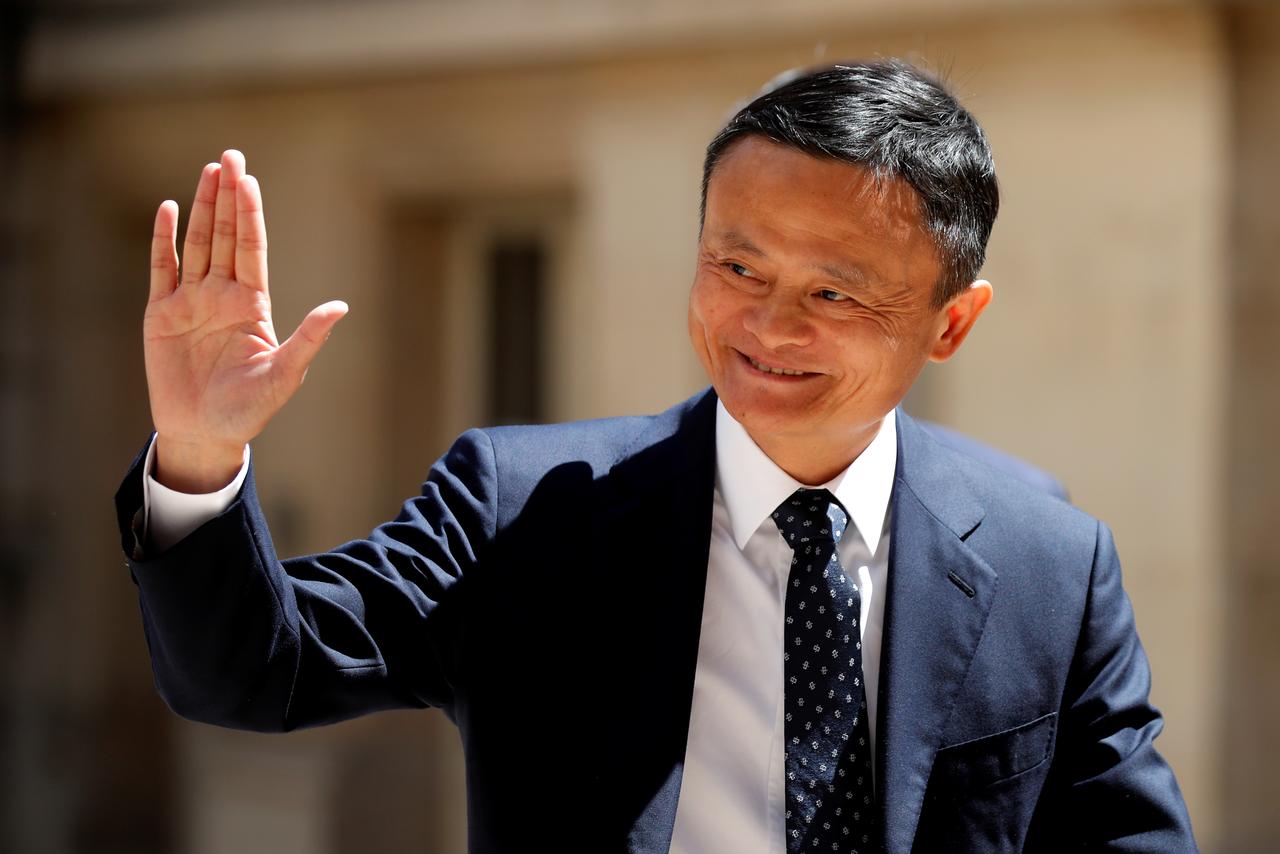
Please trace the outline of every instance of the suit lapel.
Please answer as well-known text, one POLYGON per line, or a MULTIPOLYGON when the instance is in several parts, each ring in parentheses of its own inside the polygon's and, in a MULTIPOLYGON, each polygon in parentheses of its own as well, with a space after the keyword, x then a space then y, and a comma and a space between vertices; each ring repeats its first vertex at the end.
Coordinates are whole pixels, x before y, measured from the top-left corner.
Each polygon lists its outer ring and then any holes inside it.
MULTIPOLYGON (((714 395, 709 392, 672 413, 677 423, 659 419, 612 470, 597 518, 601 549, 617 548, 618 542, 638 545, 623 562, 629 608, 617 635, 628 639, 633 670, 626 697, 613 698, 615 704, 630 706, 643 725, 630 729, 628 750, 613 759, 615 772, 603 792, 602 810, 621 810, 605 823, 628 828, 626 850, 638 854, 669 850, 683 770, 703 608, 714 485, 714 395)), ((910 851, 935 753, 986 622, 999 578, 963 541, 981 522, 984 510, 950 467, 944 451, 909 418, 898 412, 898 462, 892 501, 890 565, 881 661, 877 763, 886 852, 910 851)))
POLYGON ((615 595, 625 596, 627 605, 612 632, 628 669, 624 697, 615 698, 615 708, 625 710, 609 724, 630 723, 617 755, 604 810, 622 810, 605 823, 626 828, 628 852, 666 852, 670 845, 683 770, 699 644, 710 535, 714 482, 714 395, 709 392, 673 412, 677 424, 662 416, 609 473, 609 488, 598 516, 601 546, 616 553, 623 543, 627 553, 620 556, 620 586, 615 595))
POLYGON ((983 509, 948 464, 945 454, 911 419, 898 412, 898 465, 892 500, 891 535, 884 636, 880 668, 877 763, 886 852, 906 854, 911 848, 934 756, 985 625, 997 586, 998 575, 963 542, 982 521, 983 509))

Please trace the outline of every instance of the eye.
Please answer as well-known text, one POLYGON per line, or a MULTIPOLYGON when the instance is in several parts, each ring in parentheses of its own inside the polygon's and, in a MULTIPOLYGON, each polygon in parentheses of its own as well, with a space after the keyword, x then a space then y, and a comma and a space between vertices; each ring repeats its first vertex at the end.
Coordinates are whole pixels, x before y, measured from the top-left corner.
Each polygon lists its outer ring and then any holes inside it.
POLYGON ((748 278, 758 278, 750 269, 740 264, 733 262, 727 262, 723 265, 737 276, 748 278))
POLYGON ((825 289, 819 292, 819 296, 826 301, 839 302, 848 301, 850 297, 840 292, 828 289, 825 289))

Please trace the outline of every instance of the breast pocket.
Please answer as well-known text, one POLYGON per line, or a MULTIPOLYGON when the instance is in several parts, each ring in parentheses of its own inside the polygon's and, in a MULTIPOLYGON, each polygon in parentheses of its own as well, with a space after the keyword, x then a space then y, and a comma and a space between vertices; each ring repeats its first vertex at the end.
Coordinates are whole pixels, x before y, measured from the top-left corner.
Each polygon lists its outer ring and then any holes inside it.
POLYGON ((1002 781, 1033 769, 1049 758, 1052 752, 1058 714, 1051 713, 1021 725, 984 737, 941 748, 937 753, 931 782, 970 790, 1002 781))
POLYGON ((1007 730, 942 748, 937 752, 913 846, 913 854, 980 852, 987 854, 1021 851, 1036 803, 1044 784, 1053 752, 1057 715, 1052 713, 1007 730))

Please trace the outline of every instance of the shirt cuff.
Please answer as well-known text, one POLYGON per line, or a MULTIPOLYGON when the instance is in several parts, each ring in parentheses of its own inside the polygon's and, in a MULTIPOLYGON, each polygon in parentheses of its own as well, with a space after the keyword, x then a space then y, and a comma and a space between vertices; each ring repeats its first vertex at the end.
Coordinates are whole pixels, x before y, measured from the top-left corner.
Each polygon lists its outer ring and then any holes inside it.
POLYGON ((153 478, 155 447, 154 435, 143 466, 143 541, 151 554, 160 554, 176 544, 195 530, 227 509, 236 498, 247 474, 250 455, 249 445, 245 444, 242 466, 233 480, 222 488, 212 493, 200 494, 180 493, 163 485, 153 478))

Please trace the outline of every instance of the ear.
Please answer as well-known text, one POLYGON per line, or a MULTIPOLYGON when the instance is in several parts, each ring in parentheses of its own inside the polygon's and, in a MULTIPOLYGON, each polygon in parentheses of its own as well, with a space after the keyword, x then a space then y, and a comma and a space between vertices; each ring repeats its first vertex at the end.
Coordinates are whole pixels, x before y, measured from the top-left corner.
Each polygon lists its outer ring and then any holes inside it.
POLYGON ((934 344, 929 357, 932 362, 943 362, 950 358, 959 348, 977 320, 993 298, 993 289, 988 281, 980 279, 974 282, 963 292, 954 297, 942 311, 942 320, 946 322, 934 344))

